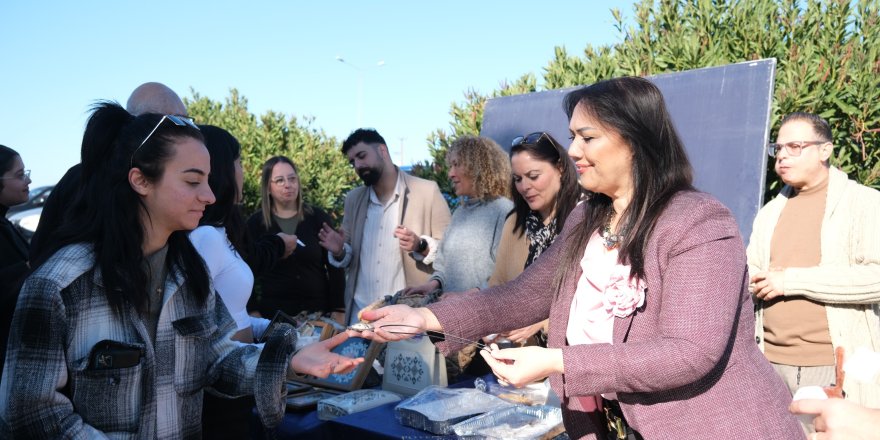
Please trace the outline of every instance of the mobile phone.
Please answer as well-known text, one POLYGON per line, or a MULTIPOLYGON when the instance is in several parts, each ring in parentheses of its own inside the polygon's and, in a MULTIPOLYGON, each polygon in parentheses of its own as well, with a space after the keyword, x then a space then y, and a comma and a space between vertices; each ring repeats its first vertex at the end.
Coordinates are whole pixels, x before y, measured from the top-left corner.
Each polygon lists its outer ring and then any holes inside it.
POLYGON ((284 312, 280 310, 277 310, 274 316, 263 333, 257 343, 264 343, 267 341, 268 337, 280 323, 285 323, 290 324, 293 328, 297 328, 298 324, 295 319, 284 312))
POLYGON ((89 363, 89 369, 96 370, 125 368, 137 365, 143 355, 143 346, 111 340, 103 340, 94 345, 90 352, 89 363))

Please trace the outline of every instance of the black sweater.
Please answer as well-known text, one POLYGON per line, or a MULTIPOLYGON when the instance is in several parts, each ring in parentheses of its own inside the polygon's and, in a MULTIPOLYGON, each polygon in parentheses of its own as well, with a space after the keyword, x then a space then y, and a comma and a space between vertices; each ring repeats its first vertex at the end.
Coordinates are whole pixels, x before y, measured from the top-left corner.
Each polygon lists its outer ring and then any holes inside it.
POLYGON ((5 359, 6 347, 10 326, 15 308, 22 279, 29 269, 27 265, 28 255, 28 244, 22 234, 5 218, 9 208, 0 204, 0 375, 2 375, 2 366, 5 359))
MULTIPOLYGON (((306 214, 304 219, 297 226, 296 235, 306 246, 298 246, 288 258, 277 260, 274 265, 255 270, 255 276, 260 286, 260 295, 252 295, 249 309, 257 309, 263 317, 271 318, 278 309, 294 316, 301 311, 320 311, 329 312, 344 307, 343 297, 345 286, 344 270, 329 265, 327 251, 318 244, 318 235, 323 223, 332 224, 332 220, 327 213, 318 208, 313 208, 312 214, 306 214)), ((258 211, 249 218, 247 223, 250 240, 255 241, 268 234, 274 235, 282 231, 274 220, 268 229, 263 224, 262 211, 258 211)))

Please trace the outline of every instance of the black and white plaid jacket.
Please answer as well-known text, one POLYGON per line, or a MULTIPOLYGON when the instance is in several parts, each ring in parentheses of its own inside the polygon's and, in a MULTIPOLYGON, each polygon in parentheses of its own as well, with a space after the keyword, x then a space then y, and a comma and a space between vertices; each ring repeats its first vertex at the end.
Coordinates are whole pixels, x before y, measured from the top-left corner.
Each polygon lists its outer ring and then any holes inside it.
POLYGON ((0 438, 151 438, 175 439, 200 437, 203 390, 209 387, 221 395, 235 396, 255 394, 264 424, 276 425, 283 414, 283 384, 295 344, 295 332, 289 325, 276 330, 264 348, 230 341, 235 325, 227 310, 213 293, 202 306, 188 291, 184 274, 173 272, 166 278, 164 300, 158 323, 155 341, 151 340, 140 315, 133 307, 127 308, 121 317, 115 315, 105 298, 100 270, 96 270, 91 245, 78 244, 63 248, 26 280, 21 292, 12 325, 6 362, 0 387, 0 438), (142 357, 137 365, 125 368, 95 369, 89 367, 90 350, 102 340, 116 341, 142 348, 142 357))

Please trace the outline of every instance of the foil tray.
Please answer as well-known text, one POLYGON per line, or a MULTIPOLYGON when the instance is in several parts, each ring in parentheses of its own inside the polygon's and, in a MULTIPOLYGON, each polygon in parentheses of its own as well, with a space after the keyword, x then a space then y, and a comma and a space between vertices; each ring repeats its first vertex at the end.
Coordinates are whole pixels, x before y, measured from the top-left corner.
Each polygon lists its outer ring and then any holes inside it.
POLYGON ((469 418, 501 408, 506 408, 513 405, 497 397, 472 389, 451 389, 434 386, 429 386, 414 396, 403 401, 395 407, 395 417, 402 425, 430 432, 434 434, 444 435, 453 433, 453 425, 469 418))
POLYGON ((455 434, 468 439, 527 439, 542 440, 554 438, 564 431, 561 409, 554 407, 540 405, 538 406, 517 406, 496 410, 459 423, 452 427, 455 434))

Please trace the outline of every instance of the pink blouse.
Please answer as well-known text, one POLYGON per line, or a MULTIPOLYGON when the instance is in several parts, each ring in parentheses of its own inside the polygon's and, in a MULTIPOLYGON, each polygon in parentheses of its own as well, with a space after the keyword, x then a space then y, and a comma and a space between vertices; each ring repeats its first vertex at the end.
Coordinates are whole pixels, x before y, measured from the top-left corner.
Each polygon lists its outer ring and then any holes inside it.
MULTIPOLYGON (((629 281, 631 266, 618 263, 618 249, 606 249, 600 236, 595 231, 587 245, 581 262, 582 274, 578 282, 575 294, 572 301, 566 336, 569 345, 604 343, 613 344, 613 329, 615 316, 625 317, 644 304, 644 283, 637 280, 629 281)), ((599 407, 599 396, 574 396, 571 400, 577 400, 582 411, 596 411, 599 407)), ((614 393, 605 394, 606 398, 616 399, 614 393)))

